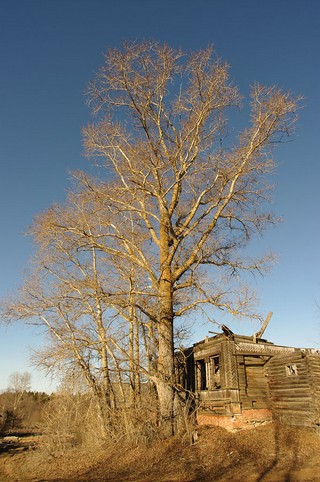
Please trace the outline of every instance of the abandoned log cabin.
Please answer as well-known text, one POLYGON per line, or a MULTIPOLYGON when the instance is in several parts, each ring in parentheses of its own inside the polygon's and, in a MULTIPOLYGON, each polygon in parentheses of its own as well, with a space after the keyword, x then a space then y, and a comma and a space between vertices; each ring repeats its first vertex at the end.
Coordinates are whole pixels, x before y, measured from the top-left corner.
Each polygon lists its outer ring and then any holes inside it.
POLYGON ((320 433, 320 350, 277 346, 257 336, 243 336, 234 334, 224 326, 224 333, 206 339, 195 344, 184 352, 184 368, 180 373, 180 382, 188 392, 195 393, 198 406, 197 415, 199 424, 210 424, 238 428, 253 425, 274 419, 285 424, 308 427, 320 433))

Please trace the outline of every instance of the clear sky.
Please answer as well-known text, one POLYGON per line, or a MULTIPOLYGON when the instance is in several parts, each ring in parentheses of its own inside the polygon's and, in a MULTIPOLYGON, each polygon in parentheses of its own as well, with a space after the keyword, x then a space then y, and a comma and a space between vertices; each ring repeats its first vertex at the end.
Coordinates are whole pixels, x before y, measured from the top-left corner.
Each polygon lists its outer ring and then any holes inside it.
MULTIPOLYGON (((278 255, 278 262, 271 274, 255 283, 261 298, 261 310, 266 316, 269 310, 275 312, 265 335, 273 343, 295 346, 320 346, 320 340, 320 267, 319 246, 320 170, 318 138, 320 125, 320 1, 313 0, 103 0, 2 0, 0 7, 0 200, 1 234, 0 265, 0 298, 15 289, 33 251, 31 241, 23 234, 35 215, 57 201, 63 201, 69 185, 69 171, 73 169, 90 169, 89 161, 82 156, 81 129, 89 120, 89 112, 84 103, 83 90, 102 62, 102 55, 109 47, 119 47, 124 40, 155 39, 186 50, 194 50, 213 44, 218 52, 231 66, 231 75, 246 98, 251 84, 256 80, 267 85, 276 84, 282 88, 304 96, 304 106, 294 138, 275 152, 279 166, 275 180, 277 185, 272 210, 284 218, 283 223, 268 232, 261 243, 265 248, 274 250, 278 255)), ((32 387, 36 390, 48 389, 49 385, 29 364, 30 349, 41 344, 41 335, 32 327, 15 325, 5 328, 0 326, 0 390, 7 387, 9 373, 28 370, 32 375, 32 387)), ((231 324, 234 331, 250 335, 258 327, 243 321, 231 324)), ((204 337, 209 329, 195 325, 194 341, 204 337)))

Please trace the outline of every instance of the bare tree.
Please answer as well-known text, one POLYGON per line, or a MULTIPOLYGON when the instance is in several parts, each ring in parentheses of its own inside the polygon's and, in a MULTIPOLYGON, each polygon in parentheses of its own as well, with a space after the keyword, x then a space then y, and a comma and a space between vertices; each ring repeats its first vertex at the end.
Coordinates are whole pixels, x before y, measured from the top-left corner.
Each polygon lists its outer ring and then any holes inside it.
POLYGON ((13 402, 12 409, 14 414, 15 414, 24 395, 27 392, 31 389, 31 374, 28 372, 19 372, 17 371, 10 374, 9 377, 8 392, 13 393, 13 402))
POLYGON ((56 205, 43 214, 38 216, 30 230, 38 246, 38 251, 33 264, 34 271, 19 292, 17 298, 8 302, 4 309, 8 318, 29 320, 44 327, 48 333, 49 343, 33 357, 39 365, 50 370, 62 370, 79 371, 86 380, 88 385, 96 398, 100 409, 101 423, 107 426, 111 407, 116 405, 112 387, 110 368, 113 347, 110 340, 117 330, 114 326, 114 312, 106 300, 104 291, 108 285, 108 268, 105 259, 97 252, 92 240, 100 235, 94 214, 84 196, 71 194, 65 207, 56 205), (76 233, 83 231, 87 234, 85 241, 76 233), (68 233, 60 226, 68 225, 68 233))
POLYGON ((109 434, 117 404, 127 404, 129 397, 127 388, 130 384, 131 403, 134 407, 140 401, 140 374, 146 364, 140 340, 141 314, 137 313, 138 285, 133 276, 139 275, 139 283, 143 282, 143 275, 133 267, 125 266, 108 252, 106 228, 114 219, 110 215, 110 205, 105 205, 106 194, 104 185, 89 184, 89 179, 78 173, 79 180, 74 192, 70 193, 64 206, 56 204, 47 211, 38 215, 29 231, 38 248, 33 264, 33 272, 20 289, 16 297, 4 303, 3 314, 7 319, 19 319, 40 325, 47 331, 48 344, 34 354, 33 361, 44 369, 63 375, 68 372, 85 379, 97 402, 100 412, 101 424, 109 434), (101 202, 101 190, 105 193, 101 202))
POLYGON ((160 405, 162 432, 168 436, 174 429, 174 319, 201 305, 210 304, 238 315, 249 314, 248 304, 251 300, 246 290, 234 299, 230 283, 230 274, 260 271, 267 267, 268 258, 254 259, 245 256, 242 250, 253 237, 273 221, 272 216, 263 210, 269 195, 268 175, 274 168, 271 149, 289 135, 296 119, 297 99, 272 87, 267 88, 255 83, 251 92, 251 125, 237 136, 227 136, 227 109, 240 106, 241 99, 237 89, 229 80, 228 66, 217 57, 211 48, 185 56, 182 52, 154 42, 141 43, 125 44, 122 49, 111 49, 105 56, 104 63, 88 89, 89 104, 96 117, 95 122, 84 129, 84 142, 88 155, 102 158, 113 181, 109 188, 108 200, 115 208, 115 223, 109 223, 105 233, 109 237, 107 252, 145 271, 150 281, 152 294, 157 297, 158 309, 156 320, 158 343, 158 364, 155 378, 160 405), (213 281, 223 272, 228 283, 222 288, 214 282, 211 290, 205 290, 199 282, 199 274, 204 266, 209 266, 213 281), (119 214, 135 220, 137 228, 146 234, 143 241, 128 235, 127 223, 116 219, 119 214), (184 303, 184 292, 188 294, 184 303))
POLYGON ((240 282, 242 273, 262 272, 270 265, 270 257, 252 258, 244 251, 253 237, 261 234, 266 226, 275 221, 266 208, 270 195, 269 175, 275 167, 271 150, 290 134, 295 122, 298 99, 273 87, 267 88, 255 83, 251 92, 251 119, 249 127, 238 135, 228 134, 227 113, 230 109, 238 110, 242 100, 238 90, 229 80, 228 66, 217 57, 211 48, 187 55, 154 41, 140 44, 125 44, 122 49, 113 49, 106 54, 104 63, 88 90, 89 104, 97 118, 84 131, 84 142, 87 155, 101 158, 107 169, 107 182, 91 179, 80 173, 75 174, 80 184, 69 197, 65 206, 54 206, 36 219, 31 231, 39 248, 34 273, 15 300, 4 307, 6 318, 38 319, 52 337, 51 351, 45 350, 40 362, 49 366, 69 365, 80 369, 100 404, 102 420, 107 420, 110 407, 116 402, 111 388, 113 375, 120 383, 129 374, 133 405, 138 400, 141 374, 156 384, 159 403, 161 432, 167 437, 175 430, 175 399, 174 336, 178 320, 193 311, 212 307, 229 312, 235 316, 260 317, 253 308, 254 296, 240 282))
POLYGON ((0 407, 0 431, 20 426, 23 420, 25 421, 28 410, 33 408, 32 400, 29 392, 31 388, 31 376, 29 372, 19 372, 17 371, 10 374, 8 378, 8 388, 1 394, 0 407))
POLYGON ((18 392, 22 392, 29 391, 31 387, 31 376, 29 372, 14 372, 9 375, 9 382, 8 389, 9 391, 18 392))

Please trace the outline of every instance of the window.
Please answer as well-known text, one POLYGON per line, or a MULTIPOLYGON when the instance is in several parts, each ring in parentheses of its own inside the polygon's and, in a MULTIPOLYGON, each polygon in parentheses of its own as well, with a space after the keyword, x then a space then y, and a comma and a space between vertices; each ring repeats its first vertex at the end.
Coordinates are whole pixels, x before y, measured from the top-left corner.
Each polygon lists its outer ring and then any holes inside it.
POLYGON ((197 380, 197 390, 206 390, 207 388, 207 380, 206 365, 205 360, 198 360, 196 364, 197 380))
POLYGON ((292 365, 286 365, 286 375, 289 376, 297 376, 298 374, 297 366, 294 364, 292 365))
POLYGON ((196 365, 196 372, 197 390, 212 390, 221 388, 220 373, 220 364, 219 355, 216 355, 206 359, 197 360, 196 365))
POLYGON ((220 378, 220 364, 219 355, 217 355, 210 358, 210 380, 209 387, 212 389, 217 389, 221 387, 220 378))

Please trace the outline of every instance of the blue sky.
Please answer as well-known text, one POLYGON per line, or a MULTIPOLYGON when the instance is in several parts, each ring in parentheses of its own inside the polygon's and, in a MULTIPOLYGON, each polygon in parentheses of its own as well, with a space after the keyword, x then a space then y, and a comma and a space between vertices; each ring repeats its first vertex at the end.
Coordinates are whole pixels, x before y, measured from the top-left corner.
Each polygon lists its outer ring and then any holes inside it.
MULTIPOLYGON (((1 167, 0 188, 1 245, 0 254, 0 298, 14 291, 27 267, 27 261, 33 251, 31 241, 23 234, 35 215, 57 201, 62 201, 69 186, 69 171, 73 169, 92 169, 82 154, 81 128, 89 121, 89 112, 84 103, 83 91, 102 61, 102 54, 110 47, 119 47, 124 40, 155 39, 186 50, 194 50, 213 44, 218 52, 231 66, 231 76, 247 99, 250 85, 256 80, 267 85, 276 84, 282 88, 304 96, 304 106, 294 138, 275 153, 279 166, 275 178, 276 186, 272 210, 284 218, 283 223, 267 232, 259 246, 276 252, 279 259, 272 273, 254 283, 260 294, 262 312, 266 314, 271 310, 275 313, 264 336, 275 343, 296 346, 320 346, 320 270, 319 244, 320 170, 318 139, 319 134, 320 80, 319 46, 320 42, 320 3, 316 0, 223 0, 118 0, 2 0, 0 8, 0 163, 1 167)), ((41 335, 32 327, 14 325, 7 328, 0 326, 0 390, 7 387, 9 373, 28 370, 33 376, 33 388, 37 390, 48 389, 49 385, 28 363, 30 348, 41 344, 41 335)), ((250 334, 258 328, 249 322, 232 323, 234 331, 250 334)), ((200 324, 195 327, 194 340, 205 337, 209 328, 201 328, 200 324)))

